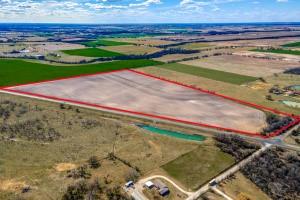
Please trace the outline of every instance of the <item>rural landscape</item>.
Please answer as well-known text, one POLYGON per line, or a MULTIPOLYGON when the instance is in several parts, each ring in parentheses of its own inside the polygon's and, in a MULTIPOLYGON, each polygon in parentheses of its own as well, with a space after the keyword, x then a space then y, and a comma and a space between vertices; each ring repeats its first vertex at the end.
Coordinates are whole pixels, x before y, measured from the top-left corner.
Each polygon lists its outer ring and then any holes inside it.
MULTIPOLYGON (((300 22, 270 23, 182 23, 84 24, 54 23, 0 23, 0 199, 7 200, 300 200, 300 22)), ((0 1, 5 7, 10 1, 0 1)), ((132 3, 125 8, 138 7, 132 3)))

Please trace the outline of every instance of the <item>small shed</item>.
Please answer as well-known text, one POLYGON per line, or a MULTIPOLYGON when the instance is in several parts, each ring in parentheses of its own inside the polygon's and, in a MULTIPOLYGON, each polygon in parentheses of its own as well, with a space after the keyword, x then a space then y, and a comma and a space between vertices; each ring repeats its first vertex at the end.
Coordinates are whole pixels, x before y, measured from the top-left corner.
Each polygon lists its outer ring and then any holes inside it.
POLYGON ((146 183, 145 181, 144 187, 149 188, 147 189, 152 189, 154 187, 154 183, 151 181, 147 181, 146 183))
POLYGON ((161 180, 157 179, 152 182, 154 182, 154 186, 159 190, 167 187, 161 180))
POLYGON ((166 196, 170 194, 170 191, 168 187, 165 187, 159 190, 159 194, 162 196, 166 196))

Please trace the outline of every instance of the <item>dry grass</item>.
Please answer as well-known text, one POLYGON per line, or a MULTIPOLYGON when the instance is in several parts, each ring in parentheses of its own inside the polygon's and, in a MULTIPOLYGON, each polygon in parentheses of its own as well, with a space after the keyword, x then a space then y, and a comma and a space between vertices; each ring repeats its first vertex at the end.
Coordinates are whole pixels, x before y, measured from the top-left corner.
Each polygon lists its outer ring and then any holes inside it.
POLYGON ((247 197, 247 199, 252 200, 272 200, 262 191, 253 183, 248 179, 241 173, 237 172, 233 178, 225 181, 221 184, 220 189, 225 193, 234 199, 242 199, 242 197, 247 197))
MULTIPOLYGON (((14 116, 7 122, 12 123, 17 120, 21 121, 31 119, 41 119, 45 118, 51 126, 61 133, 62 138, 53 142, 47 142, 29 141, 23 138, 18 138, 14 141, 4 140, 0 140, 0 150, 1 154, 0 167, 0 178, 2 181, 15 180, 26 183, 34 189, 25 195, 30 199, 59 199, 66 189, 67 185, 71 184, 74 180, 66 177, 65 169, 74 165, 79 166, 86 163, 89 158, 94 155, 103 160, 112 149, 115 143, 115 154, 119 157, 138 167, 141 171, 144 174, 196 148, 199 144, 151 134, 146 134, 141 130, 126 122, 116 119, 112 119, 105 117, 99 112, 89 110, 80 108, 80 113, 76 112, 75 108, 66 106, 66 109, 61 110, 58 104, 8 95, 1 94, 0 101, 9 100, 24 104, 31 110, 20 118, 14 116), (90 129, 82 128, 82 122, 89 119, 96 120, 100 125, 90 129), (59 170, 55 169, 59 166, 59 170)), ((100 168, 96 170, 91 170, 93 177, 100 177, 101 180, 108 179, 114 184, 119 185, 125 183, 125 175, 130 168, 118 161, 109 161, 104 159, 100 168)), ((13 192, 4 192, 0 195, 0 199, 9 199, 20 195, 20 190, 13 192)))
POLYGON ((275 73, 280 73, 288 69, 293 68, 298 66, 294 63, 282 61, 277 61, 262 59, 255 58, 251 58, 235 55, 227 55, 225 56, 220 56, 203 59, 181 62, 184 64, 202 67, 212 69, 235 73, 245 75, 257 77, 263 77, 272 75, 275 73))
POLYGON ((71 163, 57 163, 55 167, 56 171, 61 172, 71 170, 76 168, 77 166, 75 164, 71 163))

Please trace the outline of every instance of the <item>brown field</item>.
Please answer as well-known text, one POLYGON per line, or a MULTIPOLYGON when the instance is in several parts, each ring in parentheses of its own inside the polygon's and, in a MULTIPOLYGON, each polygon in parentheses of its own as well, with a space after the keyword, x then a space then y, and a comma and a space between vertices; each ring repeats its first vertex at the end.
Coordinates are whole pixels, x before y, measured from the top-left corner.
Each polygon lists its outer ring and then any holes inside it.
POLYGON ((258 46, 256 47, 263 46, 279 46, 287 43, 296 42, 300 40, 300 38, 291 37, 291 38, 270 39, 252 40, 240 40, 234 41, 218 42, 214 43, 218 46, 252 46, 250 47, 258 46))
POLYGON ((221 184, 220 188, 223 192, 229 196, 234 199, 243 199, 242 196, 246 199, 255 200, 271 200, 268 196, 253 183, 242 174, 242 173, 239 172, 235 174, 233 178, 227 180, 222 183, 221 184))
POLYGON ((226 55, 220 56, 211 57, 203 59, 181 62, 183 64, 191 65, 196 66, 223 71, 229 72, 256 77, 260 77, 269 76, 275 73, 280 73, 288 69, 298 67, 298 65, 294 63, 291 63, 283 61, 277 61, 255 58, 251 58, 242 56, 234 55, 226 55))
POLYGON ((137 55, 146 54, 154 53, 161 50, 161 49, 155 47, 151 47, 143 45, 122 45, 118 46, 113 46, 101 47, 101 48, 106 50, 120 53, 125 54, 129 54, 127 55, 133 54, 137 55))
POLYGON ((222 94, 227 95, 232 97, 261 105, 296 114, 300 114, 300 109, 291 108, 284 105, 276 100, 292 100, 292 97, 288 97, 272 95, 275 101, 270 101, 266 100, 266 95, 270 93, 268 93, 268 89, 274 84, 283 84, 287 81, 287 83, 291 83, 299 81, 299 76, 295 75, 290 75, 280 74, 276 77, 274 76, 266 78, 268 85, 262 89, 252 89, 251 86, 241 86, 223 82, 213 80, 201 77, 173 71, 156 67, 144 67, 137 70, 140 71, 155 75, 161 77, 191 85, 222 94))
POLYGON ((182 120, 213 125, 221 127, 246 131, 251 132, 260 132, 265 125, 265 116, 264 112, 209 94, 166 82, 151 78, 129 71, 117 72, 83 77, 49 82, 45 83, 13 87, 10 89, 26 92, 50 96, 95 104, 99 105, 155 115, 169 117, 182 120))
POLYGON ((187 44, 179 46, 178 47, 186 49, 191 49, 196 50, 200 49, 200 50, 204 48, 212 47, 213 45, 210 43, 190 43, 188 44, 187 44))
POLYGON ((300 56, 295 55, 271 53, 264 52, 246 51, 240 51, 232 53, 235 55, 250 57, 263 58, 267 58, 268 61, 271 60, 281 61, 285 61, 289 62, 294 63, 297 65, 299 65, 300 61, 300 56))

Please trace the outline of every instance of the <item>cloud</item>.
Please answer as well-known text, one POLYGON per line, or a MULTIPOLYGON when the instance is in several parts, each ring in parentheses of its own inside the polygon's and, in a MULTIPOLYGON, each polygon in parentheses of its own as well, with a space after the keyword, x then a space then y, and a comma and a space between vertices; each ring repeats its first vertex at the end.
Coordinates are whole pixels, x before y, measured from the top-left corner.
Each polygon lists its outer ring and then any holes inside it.
POLYGON ((288 0, 277 0, 277 2, 281 3, 286 2, 288 2, 288 0))

